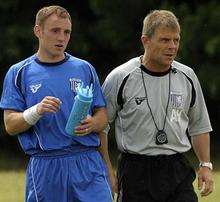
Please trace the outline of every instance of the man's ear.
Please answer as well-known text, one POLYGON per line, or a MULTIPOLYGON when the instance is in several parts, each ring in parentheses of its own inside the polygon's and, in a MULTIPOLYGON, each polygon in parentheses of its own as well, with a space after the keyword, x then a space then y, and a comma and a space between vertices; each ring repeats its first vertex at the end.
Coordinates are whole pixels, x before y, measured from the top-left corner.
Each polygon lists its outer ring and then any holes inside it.
POLYGON ((34 33, 37 38, 40 38, 41 33, 41 29, 39 25, 35 25, 34 28, 34 33))
POLYGON ((144 48, 147 44, 148 46, 148 44, 150 40, 150 38, 148 36, 144 35, 142 35, 141 38, 142 44, 144 48))

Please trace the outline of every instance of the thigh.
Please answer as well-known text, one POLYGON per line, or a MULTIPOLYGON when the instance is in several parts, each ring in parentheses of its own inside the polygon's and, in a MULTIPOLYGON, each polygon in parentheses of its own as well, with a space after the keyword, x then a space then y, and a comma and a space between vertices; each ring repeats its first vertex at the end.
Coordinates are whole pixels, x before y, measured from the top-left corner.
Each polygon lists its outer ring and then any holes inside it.
POLYGON ((147 184, 146 180, 147 172, 146 167, 144 161, 137 161, 125 159, 121 159, 119 162, 119 171, 118 169, 119 175, 119 179, 121 186, 121 190, 120 197, 122 202, 142 202, 146 201, 150 202, 154 202, 154 201, 149 193, 147 189, 147 184))
POLYGON ((26 202, 46 202, 50 201, 57 202, 63 201, 61 202, 68 202, 67 196, 68 190, 68 174, 65 169, 60 169, 66 167, 67 169, 67 163, 65 166, 65 161, 62 160, 64 159, 46 158, 31 158, 28 166, 26 178, 26 202))
POLYGON ((189 172, 185 179, 178 185, 175 191, 171 197, 168 201, 169 202, 198 202, 198 198, 194 190, 193 183, 196 177, 195 171, 190 167, 192 166, 188 165, 189 172))
POLYGON ((112 195, 110 185, 108 181, 107 169, 105 165, 103 160, 98 151, 88 151, 90 152, 85 152, 75 157, 72 157, 69 163, 70 183, 69 198, 69 202, 112 202, 112 195))

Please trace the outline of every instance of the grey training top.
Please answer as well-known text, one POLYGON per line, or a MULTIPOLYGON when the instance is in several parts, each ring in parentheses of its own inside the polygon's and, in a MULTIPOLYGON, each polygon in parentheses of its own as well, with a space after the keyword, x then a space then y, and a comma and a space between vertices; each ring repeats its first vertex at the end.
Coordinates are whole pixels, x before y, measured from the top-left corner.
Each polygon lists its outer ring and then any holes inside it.
POLYGON ((192 69, 182 64, 175 61, 173 62, 169 71, 157 74, 149 71, 141 65, 140 57, 132 59, 113 70, 107 77, 103 85, 103 89, 107 102, 108 117, 110 123, 115 121, 115 130, 118 147, 121 151, 126 151, 132 153, 149 155, 172 154, 179 152, 185 152, 192 148, 186 133, 192 136, 212 131, 211 125, 200 85, 197 77, 192 69), (143 71, 143 75, 149 102, 156 123, 159 129, 162 129, 166 112, 166 108, 168 96, 170 97, 165 129, 168 139, 168 144, 158 145, 155 143, 155 139, 157 131, 148 107, 142 77, 141 71, 143 71), (170 75, 170 95, 169 92, 169 73, 170 75))

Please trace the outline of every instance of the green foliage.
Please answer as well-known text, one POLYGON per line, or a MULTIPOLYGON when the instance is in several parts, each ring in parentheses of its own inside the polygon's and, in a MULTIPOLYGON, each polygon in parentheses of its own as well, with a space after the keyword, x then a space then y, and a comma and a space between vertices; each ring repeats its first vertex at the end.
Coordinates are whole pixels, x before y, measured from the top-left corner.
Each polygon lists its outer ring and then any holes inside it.
POLYGON ((220 8, 220 4, 214 1, 212 1, 203 5, 199 5, 195 12, 196 13, 190 13, 188 8, 187 10, 187 5, 180 6, 180 11, 183 11, 185 13, 185 17, 182 20, 182 38, 181 57, 183 60, 193 64, 200 65, 211 64, 211 68, 215 68, 215 64, 219 64, 219 61, 217 59, 220 52, 220 34, 219 36, 220 28, 220 11, 219 13, 220 8))
MULTIPOLYGON (((168 9, 174 12, 179 19, 182 31, 181 36, 181 44, 177 60, 190 66, 195 70, 201 82, 211 115, 213 115, 216 120, 220 119, 219 115, 220 110, 219 106, 220 88, 219 68, 220 62, 219 58, 220 52, 220 4, 218 0, 202 1, 183 1, 179 4, 177 1, 167 0, 162 1, 156 0, 141 0, 137 1, 131 0, 116 0, 112 1, 94 0, 90 0, 58 1, 38 1, 30 2, 19 0, 9 0, 5 1, 0 1, 0 33, 1 31, 0 40, 1 47, 0 62, 1 66, 0 71, 0 81, 2 82, 5 74, 9 66, 25 58, 34 53, 37 47, 37 41, 32 32, 36 13, 38 9, 50 3, 59 4, 68 9, 73 19, 73 31, 72 38, 68 47, 68 52, 74 55, 88 60, 95 66, 102 82, 110 70, 133 57, 143 54, 143 48, 140 40, 142 28, 142 22, 147 13, 151 10, 156 9, 168 9)), ((2 83, 0 83, 0 91, 2 87, 2 83)))

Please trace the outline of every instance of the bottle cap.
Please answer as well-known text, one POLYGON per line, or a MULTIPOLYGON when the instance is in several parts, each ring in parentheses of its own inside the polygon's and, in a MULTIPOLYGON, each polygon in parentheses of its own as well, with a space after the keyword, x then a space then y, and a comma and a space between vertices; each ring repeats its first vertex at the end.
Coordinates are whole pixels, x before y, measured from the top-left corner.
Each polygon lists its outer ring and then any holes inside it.
POLYGON ((93 95, 93 84, 91 84, 89 88, 89 86, 86 86, 84 89, 84 84, 82 83, 80 83, 77 88, 76 90, 77 92, 78 97, 79 95, 79 99, 82 99, 86 101, 90 101, 92 99, 93 95))

